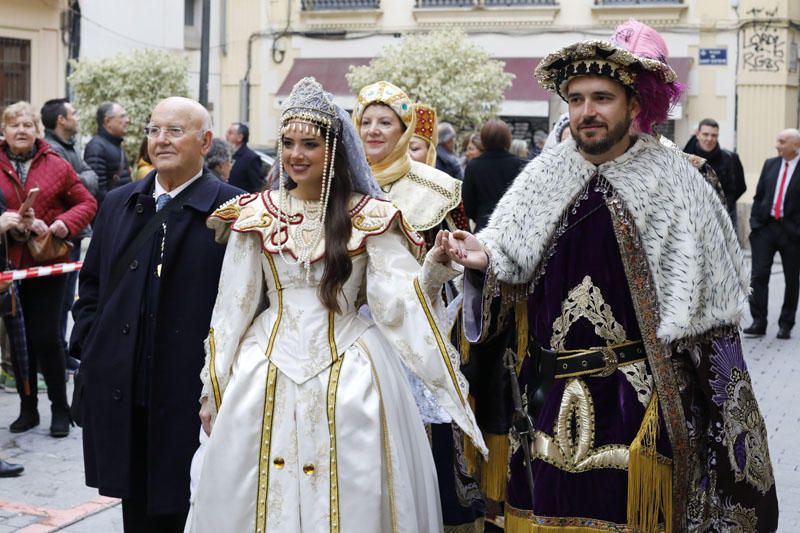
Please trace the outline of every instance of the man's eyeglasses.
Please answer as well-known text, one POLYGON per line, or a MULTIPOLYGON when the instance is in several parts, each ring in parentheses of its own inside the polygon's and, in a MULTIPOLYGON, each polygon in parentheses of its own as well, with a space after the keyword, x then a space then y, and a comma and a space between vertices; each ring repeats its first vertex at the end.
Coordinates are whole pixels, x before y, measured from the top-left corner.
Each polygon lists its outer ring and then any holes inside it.
POLYGON ((143 130, 146 136, 152 139, 157 139, 163 131, 167 138, 176 139, 183 137, 188 131, 199 131, 197 130, 189 130, 179 127, 169 127, 145 126, 143 130))

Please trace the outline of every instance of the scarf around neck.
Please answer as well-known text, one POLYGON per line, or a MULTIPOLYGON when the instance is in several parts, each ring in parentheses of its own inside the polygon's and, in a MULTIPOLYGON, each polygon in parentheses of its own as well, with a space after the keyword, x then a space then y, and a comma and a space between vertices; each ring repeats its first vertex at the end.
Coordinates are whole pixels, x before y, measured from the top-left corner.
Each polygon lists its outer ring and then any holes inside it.
POLYGON ((377 163, 370 162, 370 167, 380 187, 384 187, 393 183, 408 174, 411 169, 411 159, 408 153, 408 147, 413 134, 413 128, 407 128, 389 154, 381 161, 377 163))
POLYGON ((10 161, 13 162, 16 171, 21 182, 24 188, 27 177, 27 172, 26 163, 32 160, 38 151, 38 146, 36 142, 34 142, 32 149, 24 154, 17 154, 13 153, 9 145, 7 143, 5 147, 5 152, 10 161))

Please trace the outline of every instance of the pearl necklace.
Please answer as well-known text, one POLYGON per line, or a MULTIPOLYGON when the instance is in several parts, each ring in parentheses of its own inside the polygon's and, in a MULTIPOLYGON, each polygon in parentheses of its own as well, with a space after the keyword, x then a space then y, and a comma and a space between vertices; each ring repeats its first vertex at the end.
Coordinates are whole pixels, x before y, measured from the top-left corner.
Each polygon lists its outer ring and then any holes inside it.
POLYGON ((297 259, 297 262, 305 264, 310 263, 312 257, 323 237, 323 229, 320 202, 300 200, 287 193, 288 203, 288 214, 292 217, 300 212, 302 218, 299 224, 288 224, 287 233, 291 238, 297 259), (293 206, 296 200, 301 204, 299 210, 293 206))
MULTIPOLYGON (((334 134, 331 139, 331 130, 327 129, 325 135, 324 144, 325 148, 321 189, 321 198, 316 210, 306 211, 306 202, 302 205, 303 210, 302 219, 295 229, 291 228, 292 224, 288 223, 292 200, 285 188, 283 176, 282 153, 282 142, 278 148, 278 178, 279 182, 277 230, 280 239, 283 222, 283 215, 287 216, 286 239, 278 248, 279 255, 286 264, 292 265, 303 264, 306 270, 306 282, 310 282, 311 257, 314 252, 324 237, 324 230, 332 181, 334 177, 334 157, 338 137, 334 134), (290 238, 294 242, 296 260, 291 262, 285 257, 283 250, 290 238), (282 210, 288 199, 290 210, 282 210), (306 231, 310 237, 306 240, 306 231)), ((281 132, 286 128, 297 127, 297 123, 283 126, 281 132)))

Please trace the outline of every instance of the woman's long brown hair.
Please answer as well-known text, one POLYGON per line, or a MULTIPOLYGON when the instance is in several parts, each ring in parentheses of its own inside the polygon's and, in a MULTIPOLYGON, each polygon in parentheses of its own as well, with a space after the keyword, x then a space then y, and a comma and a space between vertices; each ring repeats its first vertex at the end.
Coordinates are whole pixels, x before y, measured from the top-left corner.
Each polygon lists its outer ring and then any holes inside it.
MULTIPOLYGON (((324 258, 325 266, 318 292, 320 300, 327 309, 337 313, 341 311, 337 297, 343 286, 352 273, 352 261, 347 248, 347 244, 352 234, 352 223, 349 211, 349 201, 352 191, 352 179, 343 144, 339 142, 336 147, 334 165, 334 176, 331 186, 325 223, 325 245, 324 258)), ((288 176, 287 190, 297 186, 288 176)), ((322 134, 324 139, 325 133, 323 129, 322 134)))

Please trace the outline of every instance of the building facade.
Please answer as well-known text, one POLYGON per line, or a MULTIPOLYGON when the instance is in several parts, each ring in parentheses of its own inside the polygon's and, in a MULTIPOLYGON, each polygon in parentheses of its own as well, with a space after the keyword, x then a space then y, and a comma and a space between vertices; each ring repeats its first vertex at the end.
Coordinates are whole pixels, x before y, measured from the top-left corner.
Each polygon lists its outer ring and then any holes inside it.
POLYGON ((222 121, 249 120, 255 143, 269 145, 275 143, 280 103, 296 81, 305 75, 315 75, 346 109, 355 101, 343 77, 350 65, 364 64, 403 34, 458 26, 493 56, 506 62, 506 70, 517 75, 507 94, 499 115, 516 124, 515 135, 530 135, 535 127, 546 129, 565 108, 562 102, 539 89, 531 74, 541 58, 555 48, 581 39, 608 38, 615 25, 633 17, 660 29, 670 48, 670 62, 689 89, 663 132, 682 147, 702 118, 711 117, 720 122, 720 145, 740 152, 748 175, 748 199, 752 196, 762 161, 774 154, 774 136, 779 129, 798 126, 798 43, 800 39, 800 2, 794 0, 295 0, 240 0, 227 3, 228 56, 221 61, 222 93, 222 121))
MULTIPOLYGON (((80 59, 96 59, 108 57, 136 49, 153 48, 165 50, 184 55, 189 59, 189 96, 198 100, 201 53, 202 0, 83 0, 81 32, 82 37, 80 59)), ((224 125, 220 125, 220 60, 227 54, 225 32, 228 0, 210 0, 208 102, 216 133, 224 132, 224 125)))
POLYGON ((0 108, 21 100, 29 101, 37 108, 47 99, 63 96, 66 88, 66 71, 70 45, 72 41, 71 8, 73 2, 66 0, 52 0, 48 2, 33 2, 26 0, 5 0, 0 3, 0 108))

